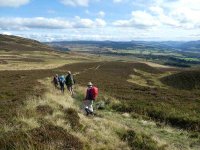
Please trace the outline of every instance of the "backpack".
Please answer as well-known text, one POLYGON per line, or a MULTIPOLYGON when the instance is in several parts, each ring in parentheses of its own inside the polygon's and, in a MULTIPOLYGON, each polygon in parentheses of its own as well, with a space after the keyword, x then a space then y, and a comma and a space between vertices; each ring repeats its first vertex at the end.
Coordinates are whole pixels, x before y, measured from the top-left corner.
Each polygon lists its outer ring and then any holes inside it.
POLYGON ((56 84, 58 84, 58 78, 56 77, 53 78, 53 83, 56 84))
POLYGON ((67 75, 65 79, 65 84, 68 85, 74 85, 75 83, 73 77, 73 75, 67 75))
POLYGON ((92 87, 90 92, 91 92, 92 99, 95 100, 98 95, 98 88, 94 86, 92 87))
POLYGON ((59 78, 59 82, 63 84, 64 84, 65 80, 64 76, 60 76, 59 78))

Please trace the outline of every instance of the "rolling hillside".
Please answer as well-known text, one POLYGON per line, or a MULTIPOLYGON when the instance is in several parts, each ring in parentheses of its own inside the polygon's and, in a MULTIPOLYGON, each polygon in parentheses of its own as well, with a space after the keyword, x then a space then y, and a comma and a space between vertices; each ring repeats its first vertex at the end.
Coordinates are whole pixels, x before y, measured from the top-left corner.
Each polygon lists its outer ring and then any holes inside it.
POLYGON ((200 41, 191 41, 187 42, 181 41, 130 41, 124 42, 106 41, 57 41, 53 42, 49 42, 46 44, 53 46, 58 46, 63 47, 61 46, 79 45, 87 45, 100 47, 104 47, 116 49, 142 49, 140 50, 148 49, 161 50, 159 51, 166 50, 170 50, 177 51, 175 50, 186 51, 191 51, 193 50, 200 51, 200 41))
POLYGON ((76 62, 78 62, 84 59, 88 59, 84 56, 80 56, 76 54, 76 55, 65 52, 64 53, 44 44, 34 40, 29 39, 16 36, 4 35, 0 34, 0 70, 23 70, 42 69, 53 68, 61 66, 65 64, 76 62))
MULTIPOLYGON (((10 36, 3 36, 4 47, 10 48, 0 50, 0 145, 0 149, 36 149, 41 150, 45 149, 60 150, 70 149, 77 150, 102 150, 106 149, 113 150, 119 149, 128 150, 199 150, 200 146, 200 134, 199 99, 200 95, 199 90, 180 90, 177 88, 171 88, 169 84, 159 81, 175 76, 173 82, 177 81, 175 72, 182 70, 182 69, 164 67, 146 62, 127 61, 127 59, 122 60, 101 56, 86 56, 75 53, 54 51, 50 49, 44 50, 44 45, 36 41, 10 36), (75 93, 72 97, 66 89, 65 93, 61 93, 59 87, 55 88, 51 81, 54 74, 65 75, 68 70, 73 72, 76 83, 74 88, 75 93), (86 84, 90 81, 99 88, 99 95, 94 104, 95 112, 95 116, 85 116, 83 100, 85 96, 86 88, 86 84), (26 46, 34 50, 26 50, 26 46), (21 49, 15 49, 15 46, 21 49)), ((199 77, 194 74, 194 81, 189 79, 192 75, 185 73, 183 79, 193 83, 199 77)))
POLYGON ((200 72, 199 70, 197 71, 186 71, 175 74, 168 76, 162 78, 161 81, 165 84, 166 84, 175 88, 182 89, 192 90, 193 89, 200 89, 200 72))
POLYGON ((39 42, 34 40, 24 38, 16 36, 6 35, 4 35, 0 34, 0 50, 13 51, 13 50, 20 51, 52 51, 56 49, 53 49, 53 48, 39 42))

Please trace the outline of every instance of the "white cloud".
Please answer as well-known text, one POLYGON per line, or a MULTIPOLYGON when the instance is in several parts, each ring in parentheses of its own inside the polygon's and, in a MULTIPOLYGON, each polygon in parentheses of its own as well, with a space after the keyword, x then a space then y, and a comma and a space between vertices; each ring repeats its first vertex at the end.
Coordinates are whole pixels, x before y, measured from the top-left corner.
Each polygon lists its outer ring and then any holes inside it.
POLYGON ((152 13, 153 11, 153 14, 158 15, 160 15, 164 13, 164 12, 163 8, 156 6, 152 6, 149 8, 152 13))
MULTIPOLYGON (((111 0, 110 3, 114 2, 119 4, 124 3, 128 4, 123 8, 129 7, 127 10, 123 10, 124 14, 120 14, 119 16, 124 18, 113 20, 105 20, 111 18, 116 18, 118 14, 114 14, 113 10, 109 10, 110 17, 106 14, 108 10, 104 9, 103 2, 101 9, 105 11, 99 11, 98 9, 87 7, 91 3, 95 1, 101 4, 102 0, 57 0, 68 6, 79 6, 86 7, 87 10, 80 16, 85 15, 90 17, 88 18, 76 17, 71 19, 59 18, 47 18, 43 17, 23 18, 9 17, 11 18, 0 17, 0 32, 3 33, 22 34, 28 37, 41 40, 91 40, 95 39, 100 40, 126 40, 141 39, 146 40, 150 39, 157 40, 168 40, 191 39, 198 39, 200 34, 200 0, 133 0, 135 1, 127 0, 111 0), (131 13, 130 11, 130 7, 134 9, 131 13), (49 29, 54 29, 51 33, 49 29), (128 10, 130 14, 126 14, 128 10), (32 34, 34 30, 36 34, 32 34), (46 34, 42 32, 46 30, 46 34)), ((29 2, 30 0, 7 0, 0 0, 0 6, 18 7, 29 2)), ((52 10, 49 10, 48 13, 57 13, 52 10)), ((118 4, 113 6, 117 8, 118 8, 118 4)))
POLYGON ((0 25, 2 29, 10 30, 11 29, 21 30, 25 30, 33 28, 56 29, 61 29, 68 28, 72 27, 71 23, 68 21, 62 19, 46 18, 40 17, 37 17, 33 18, 0 18, 0 25))
POLYGON ((61 0, 59 1, 65 5, 76 6, 80 6, 87 7, 89 4, 89 0, 61 0))
MULTIPOLYGON (((177 27, 176 32, 171 28, 169 27, 164 29, 162 28, 155 28, 151 30, 142 30, 135 28, 129 27, 123 28, 125 27, 111 27, 107 26, 103 28, 69 28, 65 29, 53 30, 53 32, 44 29, 40 30, 36 29, 17 31, 8 31, 10 32, 14 35, 18 35, 29 38, 34 39, 41 41, 50 41, 79 40, 107 40, 120 41, 141 40, 151 40, 149 41, 155 40, 159 41, 160 40, 199 40, 200 31, 194 30, 185 30, 178 28, 177 27)), ((5 32, 0 30, 0 33, 5 32)))
POLYGON ((160 22, 154 17, 150 14, 144 11, 134 11, 133 10, 131 19, 127 20, 118 20, 114 22, 113 23, 114 26, 125 27, 132 27, 139 28, 143 29, 156 26, 160 25, 160 22))
POLYGON ((26 4, 30 2, 30 0, 0 0, 0 7, 18 7, 26 4))
POLYGON ((164 10, 163 8, 157 6, 153 6, 148 9, 152 12, 155 18, 160 21, 160 24, 166 25, 174 27, 180 27, 180 25, 178 21, 172 17, 171 17, 167 15, 165 15, 164 10))
POLYGON ((102 27, 106 26, 106 22, 102 19, 96 18, 98 19, 93 20, 89 19, 83 19, 78 16, 75 18, 75 22, 74 20, 73 26, 77 28, 91 28, 98 27, 102 27))
POLYGON ((114 3, 119 3, 123 1, 124 0, 113 0, 114 3))
POLYGON ((140 9, 144 9, 135 11, 132 12, 131 18, 122 20, 124 19, 114 21, 113 24, 114 26, 123 27, 132 27, 144 29, 145 28, 159 27, 164 29, 166 25, 167 26, 173 28, 192 29, 199 29, 200 27, 200 16, 199 18, 200 10, 200 0, 193 0, 195 1, 187 0, 151 0, 146 3, 144 0, 135 0, 134 3, 139 6, 142 2, 140 9))
POLYGON ((103 11, 99 11, 98 16, 102 18, 105 16, 105 12, 103 11))
POLYGON ((132 19, 131 19, 134 24, 140 26, 140 25, 146 27, 144 26, 150 27, 159 25, 160 23, 156 18, 149 13, 148 13, 144 11, 133 11, 132 14, 132 19))
POLYGON ((99 27, 103 27, 107 24, 106 23, 104 20, 100 19, 91 20, 91 19, 76 17, 76 18, 72 20, 68 20, 60 18, 48 18, 40 17, 37 17, 33 18, 0 18, 0 29, 3 30, 20 30, 39 29, 58 29, 77 28, 90 28, 99 27))
POLYGON ((113 24, 114 26, 123 27, 128 27, 133 26, 131 24, 131 20, 116 20, 118 21, 114 21, 113 24))
POLYGON ((198 0, 154 0, 157 6, 158 5, 164 7, 166 7, 173 10, 174 9, 176 9, 182 7, 186 7, 190 9, 193 9, 200 10, 200 1, 198 0))
POLYGON ((95 23, 97 27, 105 27, 106 25, 106 21, 102 19, 97 18, 96 20, 95 18, 95 23))
POLYGON ((199 16, 200 12, 200 0, 173 0, 175 1, 169 0, 154 0, 155 2, 151 8, 150 6, 150 11, 152 11, 158 18, 162 23, 166 25, 170 25, 176 27, 180 27, 186 29, 195 29, 200 28, 200 20, 199 16))
POLYGON ((75 18, 74 26, 73 24, 73 26, 77 28, 89 28, 94 26, 94 22, 90 19, 83 19, 78 16, 75 18))
POLYGON ((9 32, 4 31, 3 33, 2 31, 2 34, 7 35, 13 35, 11 34, 13 33, 9 32))
POLYGON ((181 26, 187 29, 188 27, 188 29, 193 28, 200 28, 200 17, 199 19, 200 10, 195 10, 183 7, 180 7, 173 11, 171 11, 170 16, 174 18, 179 21, 181 26))

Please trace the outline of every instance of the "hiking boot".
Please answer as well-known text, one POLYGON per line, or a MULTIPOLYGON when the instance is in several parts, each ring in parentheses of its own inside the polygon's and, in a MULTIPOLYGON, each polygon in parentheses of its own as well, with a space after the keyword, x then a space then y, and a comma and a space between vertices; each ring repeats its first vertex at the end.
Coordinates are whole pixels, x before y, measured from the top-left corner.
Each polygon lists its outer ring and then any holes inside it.
POLYGON ((90 115, 95 116, 95 113, 94 112, 90 112, 90 115))
POLYGON ((86 113, 87 117, 90 113, 89 109, 87 108, 85 108, 86 113))

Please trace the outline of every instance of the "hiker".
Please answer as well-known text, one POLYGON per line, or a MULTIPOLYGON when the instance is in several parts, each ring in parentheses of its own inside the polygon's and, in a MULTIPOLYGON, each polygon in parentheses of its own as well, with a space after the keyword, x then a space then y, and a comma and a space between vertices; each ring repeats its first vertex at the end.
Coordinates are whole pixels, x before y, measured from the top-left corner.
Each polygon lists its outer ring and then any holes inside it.
POLYGON ((64 94, 64 87, 65 79, 64 75, 60 76, 58 78, 59 81, 61 93, 62 91, 64 94))
POLYGON ((58 74, 56 74, 53 79, 53 81, 52 81, 56 89, 57 88, 58 88, 59 81, 58 76, 58 74))
POLYGON ((73 88, 74 83, 75 84, 74 78, 71 72, 72 71, 68 71, 68 73, 65 79, 65 83, 67 87, 67 88, 71 95, 75 94, 74 93, 73 88))
POLYGON ((87 89, 86 96, 84 100, 86 115, 90 115, 88 114, 94 115, 93 104, 98 94, 98 88, 94 86, 93 86, 92 82, 88 82, 87 87, 88 87, 87 89))

